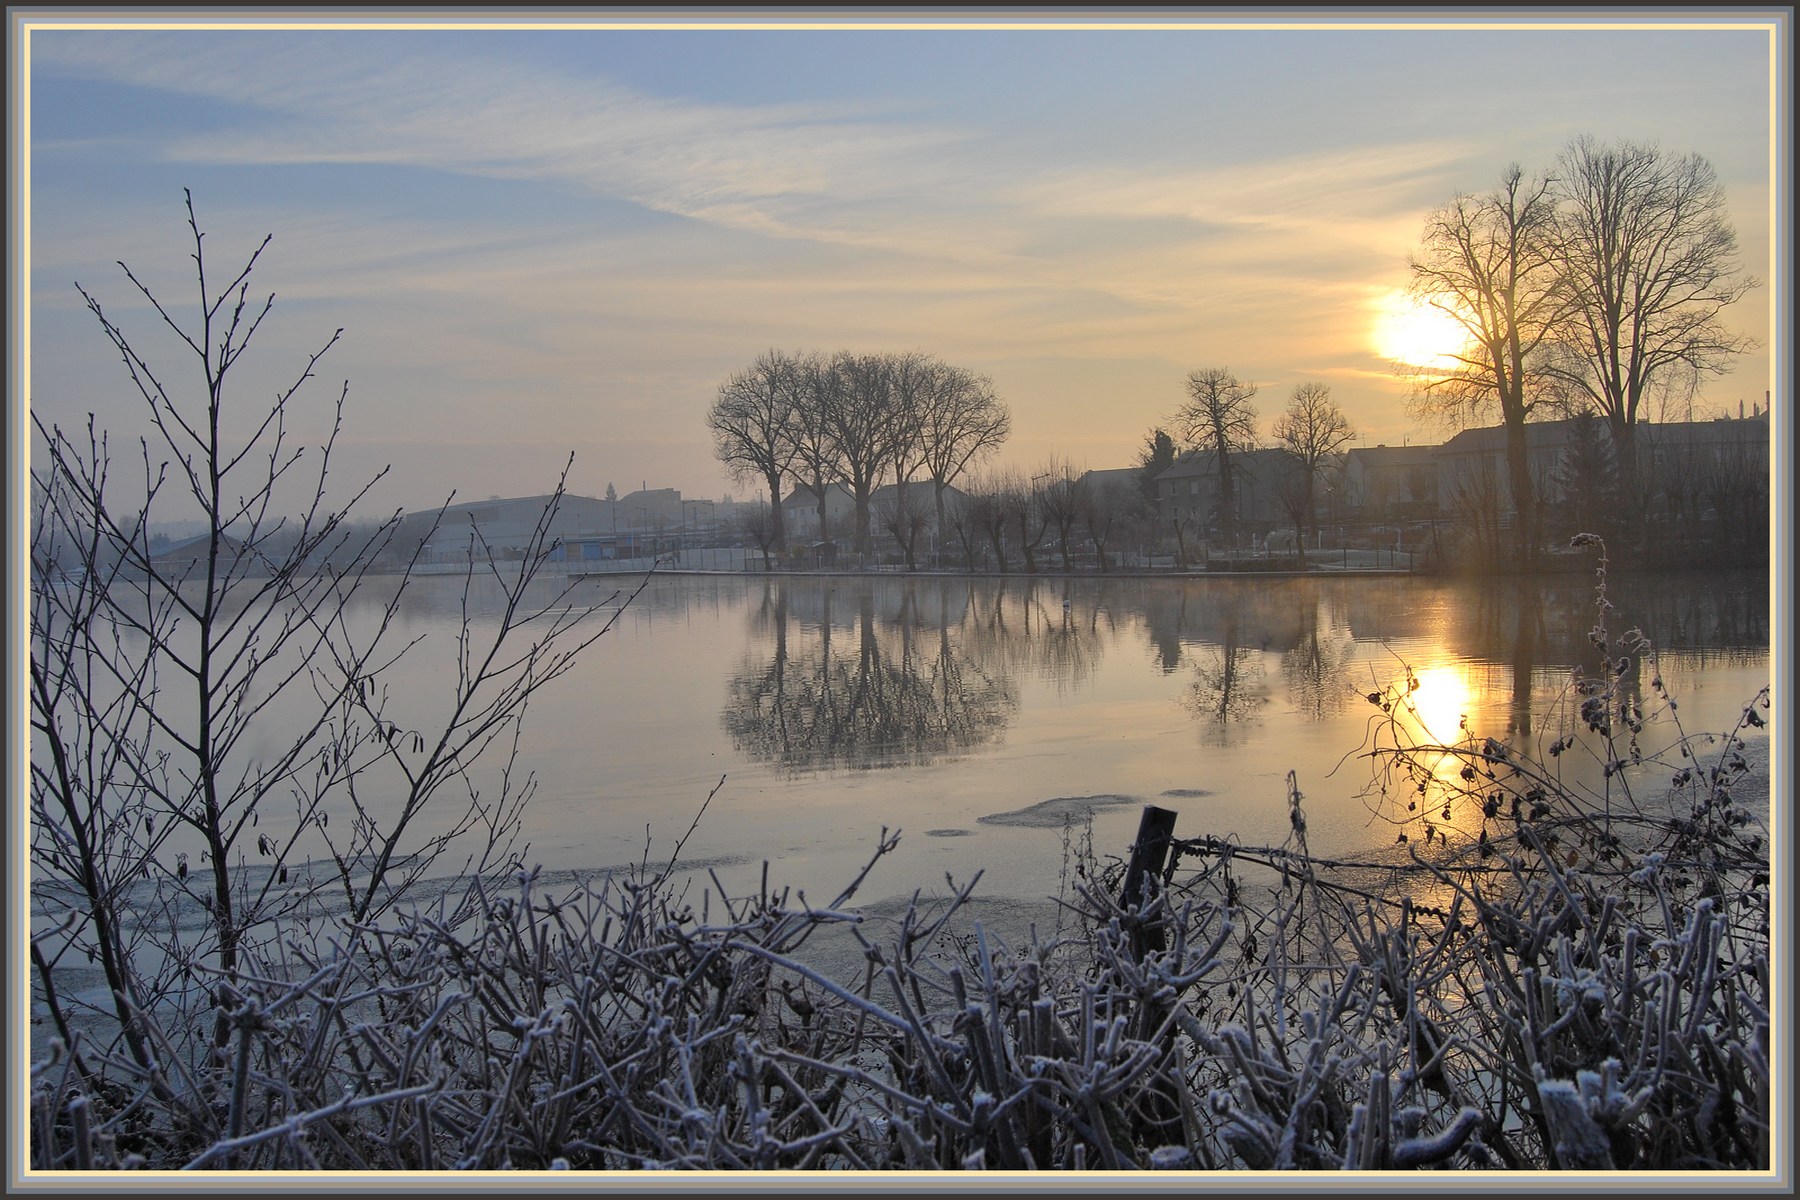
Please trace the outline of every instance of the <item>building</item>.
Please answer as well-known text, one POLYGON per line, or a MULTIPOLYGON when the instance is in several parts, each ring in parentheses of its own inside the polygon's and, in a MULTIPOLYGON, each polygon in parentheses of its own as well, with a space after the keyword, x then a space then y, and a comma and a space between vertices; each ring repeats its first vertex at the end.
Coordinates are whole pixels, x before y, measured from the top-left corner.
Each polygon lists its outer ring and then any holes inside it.
MULTIPOLYGON (((444 510, 425 546, 424 562, 466 561, 475 546, 502 557, 522 553, 534 537, 554 494, 512 498, 492 497, 485 501, 452 504, 444 510)), ((685 506, 677 489, 650 489, 631 493, 615 501, 564 493, 547 527, 548 540, 587 538, 592 546, 601 535, 622 539, 634 534, 641 542, 656 538, 677 539, 684 530, 684 522, 697 515, 685 506)), ((427 511, 407 514, 406 525, 422 537, 439 514, 427 511)))
POLYGON ((1353 448, 1345 454, 1340 486, 1334 490, 1328 488, 1322 504, 1328 521, 1384 522, 1427 518, 1437 515, 1441 507, 1439 491, 1439 447, 1435 445, 1404 445, 1392 448, 1383 444, 1372 447, 1353 448))
MULTIPOLYGON (((1177 521, 1200 536, 1218 530, 1219 477, 1217 456, 1210 450, 1187 451, 1154 479, 1158 517, 1165 527, 1177 521)), ((1285 450, 1263 449, 1236 453, 1231 458, 1236 534, 1240 538, 1266 537, 1270 529, 1287 526, 1292 521, 1280 501, 1277 484, 1292 458, 1285 450)))
MULTIPOLYGON (((1669 491, 1718 468, 1769 471, 1769 420, 1766 411, 1756 416, 1684 422, 1639 422, 1634 431, 1637 461, 1649 495, 1669 491)), ((1476 496, 1491 493, 1503 519, 1515 512, 1509 481, 1504 426, 1465 430, 1433 450, 1436 462, 1439 513, 1447 516, 1476 496)), ((1562 502, 1577 419, 1528 423, 1526 427, 1529 469, 1540 501, 1551 506, 1562 502)), ((1610 454, 1612 439, 1604 424, 1599 424, 1599 435, 1610 454)))
POLYGON ((798 485, 782 500, 783 527, 790 545, 800 545, 808 542, 854 538, 855 503, 853 494, 841 484, 833 483, 825 487, 825 530, 820 530, 818 493, 806 485, 798 485))
MULTIPOLYGON (((179 582, 194 578, 205 579, 211 553, 212 533, 207 532, 151 548, 149 555, 150 568, 158 578, 166 582, 179 582)), ((245 546, 234 538, 221 534, 219 538, 219 555, 238 574, 246 573, 235 565, 245 552, 245 546)), ((249 573, 262 574, 267 572, 266 564, 254 565, 249 573)), ((141 570, 126 573, 141 577, 141 570)))

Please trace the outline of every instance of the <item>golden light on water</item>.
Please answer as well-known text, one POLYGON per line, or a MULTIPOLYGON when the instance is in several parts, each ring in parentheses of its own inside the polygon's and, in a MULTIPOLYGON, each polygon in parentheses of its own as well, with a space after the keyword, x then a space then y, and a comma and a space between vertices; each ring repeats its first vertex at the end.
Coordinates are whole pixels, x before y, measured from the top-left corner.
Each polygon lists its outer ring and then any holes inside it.
POLYGON ((1419 670, 1415 676, 1419 685, 1410 698, 1421 735, 1428 742, 1447 745, 1460 740, 1463 717, 1470 712, 1474 691, 1462 669, 1453 663, 1419 670))
POLYGON ((1393 290, 1378 303, 1372 335, 1376 352, 1390 361, 1413 367, 1447 371, 1457 367, 1457 355, 1468 347, 1470 338, 1463 324, 1442 308, 1420 303, 1403 292, 1393 290))

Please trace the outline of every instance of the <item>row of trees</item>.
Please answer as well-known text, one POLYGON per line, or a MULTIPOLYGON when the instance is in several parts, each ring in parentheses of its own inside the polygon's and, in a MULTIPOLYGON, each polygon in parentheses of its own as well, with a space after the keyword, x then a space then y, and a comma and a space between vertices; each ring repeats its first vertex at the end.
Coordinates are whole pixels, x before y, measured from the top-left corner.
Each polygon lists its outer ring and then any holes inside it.
POLYGON ((1734 333, 1723 321, 1723 311, 1759 283, 1738 269, 1738 246, 1715 170, 1699 154, 1673 155, 1650 143, 1603 143, 1585 135, 1569 144, 1550 170, 1529 176, 1517 163, 1506 168, 1496 188, 1481 195, 1460 195, 1428 218, 1420 247, 1410 260, 1414 297, 1454 317, 1470 341, 1449 371, 1419 372, 1413 395, 1414 412, 1462 423, 1497 412, 1507 432, 1508 482, 1515 512, 1513 547, 1521 562, 1529 562, 1538 544, 1542 520, 1529 466, 1524 425, 1536 415, 1593 413, 1606 423, 1619 479, 1614 508, 1623 511, 1641 481, 1634 432, 1656 400, 1691 394, 1703 377, 1725 373, 1754 340, 1734 333))
MULTIPOLYGON (((1011 561, 1035 573, 1039 549, 1050 546, 1068 571, 1078 550, 1091 556, 1102 573, 1108 570, 1119 545, 1157 543, 1160 523, 1156 479, 1186 452, 1211 457, 1218 481, 1207 523, 1227 537, 1236 532, 1237 514, 1234 480, 1239 456, 1263 448, 1280 452, 1270 481, 1275 498, 1291 523, 1302 559, 1307 530, 1316 528, 1319 490, 1335 477, 1354 430, 1323 382, 1305 382, 1294 387, 1285 409, 1274 418, 1266 441, 1258 432, 1257 385, 1240 381, 1226 368, 1206 368, 1187 377, 1187 399, 1170 420, 1176 436, 1161 428, 1150 430, 1132 478, 1084 472, 1066 459, 1052 455, 1037 471, 1001 470, 980 473, 969 479, 958 500, 938 511, 945 540, 959 542, 964 563, 973 567, 979 555, 1004 572, 1011 561)), ((904 553, 909 570, 914 565, 916 538, 925 514, 901 492, 877 514, 904 553)), ((1186 558, 1178 527, 1177 558, 1186 558)))
POLYGON ((772 351, 724 384, 710 416, 721 458, 741 474, 757 474, 768 487, 772 504, 755 508, 743 529, 768 557, 786 540, 779 500, 783 483, 791 480, 820 496, 819 529, 826 528, 825 487, 837 482, 857 499, 857 548, 865 551, 875 530, 885 534, 913 570, 927 531, 935 528, 946 556, 959 550, 962 563, 1038 570, 1038 553, 1048 547, 1069 570, 1078 554, 1108 571, 1121 546, 1160 542, 1156 478, 1184 454, 1202 453, 1214 461, 1219 482, 1206 523, 1228 537, 1237 531, 1234 479, 1239 455, 1266 448, 1282 452, 1269 482, 1300 543, 1315 526, 1319 492, 1335 476, 1354 430, 1323 382, 1298 384, 1265 438, 1258 433, 1257 388, 1222 368, 1198 369, 1187 378, 1188 398, 1164 428, 1151 429, 1132 475, 1088 472, 1056 454, 1031 469, 971 469, 974 462, 999 446, 1007 416, 986 387, 957 387, 974 376, 915 354, 878 360, 900 381, 940 372, 937 387, 845 386, 876 375, 867 362, 848 356, 795 358, 772 351), (844 430, 847 416, 831 414, 830 407, 890 413, 893 428, 911 435, 892 439, 885 476, 866 449, 871 437, 807 438, 808 421, 844 430), (933 483, 932 489, 896 487, 879 503, 872 503, 875 485, 888 475, 902 484, 921 475, 933 483), (817 451, 831 443, 845 448, 835 462, 817 451), (920 401, 909 420, 900 401, 920 401))
MULTIPOLYGON (((915 480, 932 482, 939 529, 945 527, 945 490, 977 461, 996 450, 1010 433, 1010 413, 987 378, 924 354, 789 353, 772 349, 722 383, 708 417, 718 457, 737 478, 758 481, 769 490, 771 526, 768 545, 785 546, 781 504, 785 485, 806 487, 817 497, 821 528, 825 527, 827 488, 841 484, 854 497, 856 548, 866 550, 870 543, 872 493, 889 477, 902 487, 915 480)), ((915 530, 923 523, 918 513, 907 522, 915 530)))

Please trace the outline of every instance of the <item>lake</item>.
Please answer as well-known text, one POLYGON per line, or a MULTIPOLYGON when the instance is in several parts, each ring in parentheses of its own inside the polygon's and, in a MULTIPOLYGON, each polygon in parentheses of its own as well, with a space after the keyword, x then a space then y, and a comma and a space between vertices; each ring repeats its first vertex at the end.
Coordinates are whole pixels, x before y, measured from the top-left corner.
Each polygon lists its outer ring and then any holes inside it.
MULTIPOLYGON (((1305 798, 1311 851, 1326 856, 1365 855, 1394 847, 1396 831, 1364 798, 1371 767, 1358 753, 1378 712, 1365 697, 1413 670, 1420 718, 1437 738, 1454 739, 1463 718, 1477 735, 1547 743, 1570 727, 1572 668, 1593 669, 1594 575, 1578 573, 1529 580, 1392 577, 1053 578, 668 575, 654 577, 574 670, 534 700, 521 755, 540 783, 525 822, 530 860, 559 875, 667 859, 718 787, 681 851, 682 862, 713 870, 733 892, 753 890, 766 859, 772 880, 826 904, 871 855, 884 826, 903 835, 859 894, 869 900, 943 891, 982 869, 982 895, 1032 901, 1057 893, 1068 825, 1091 816, 1093 845, 1102 856, 1126 854, 1145 803, 1177 811, 1176 836, 1219 835, 1250 845, 1278 845, 1288 832, 1287 776, 1292 771, 1305 798)), ((1770 676, 1767 574, 1612 579, 1610 630, 1643 629, 1687 733, 1728 730, 1770 676)), ((444 688, 461 593, 457 579, 415 579, 399 614, 400 633, 425 639, 390 680, 398 697, 428 705, 444 688)), ((584 599, 606 599, 632 579, 581 582, 584 599)))

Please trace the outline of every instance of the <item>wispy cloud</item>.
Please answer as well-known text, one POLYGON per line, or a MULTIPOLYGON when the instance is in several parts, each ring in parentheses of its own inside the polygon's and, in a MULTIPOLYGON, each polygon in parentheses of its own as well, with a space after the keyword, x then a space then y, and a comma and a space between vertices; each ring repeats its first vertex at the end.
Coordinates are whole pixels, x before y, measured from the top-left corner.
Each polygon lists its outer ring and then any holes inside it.
POLYGON ((898 175, 915 184, 932 176, 936 155, 963 135, 872 109, 847 113, 842 105, 725 105, 651 96, 621 85, 489 55, 479 57, 409 42, 404 57, 391 54, 396 43, 379 32, 351 35, 164 35, 131 39, 91 33, 45 42, 39 67, 230 103, 249 110, 232 130, 172 135, 154 151, 171 161, 238 165, 365 163, 420 167, 468 175, 553 181, 660 211, 765 233, 795 236, 810 233, 797 220, 809 200, 827 196, 848 205, 885 193, 898 175))

